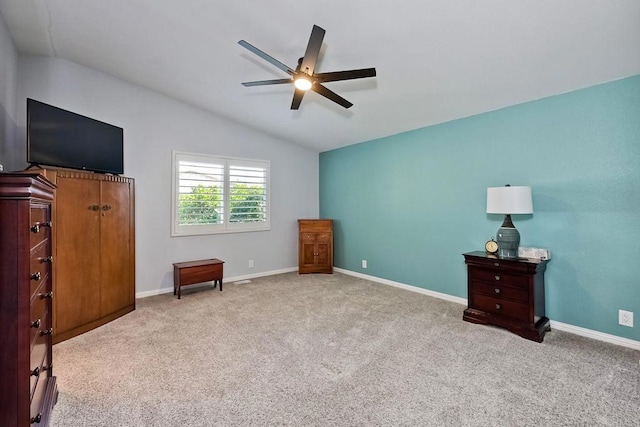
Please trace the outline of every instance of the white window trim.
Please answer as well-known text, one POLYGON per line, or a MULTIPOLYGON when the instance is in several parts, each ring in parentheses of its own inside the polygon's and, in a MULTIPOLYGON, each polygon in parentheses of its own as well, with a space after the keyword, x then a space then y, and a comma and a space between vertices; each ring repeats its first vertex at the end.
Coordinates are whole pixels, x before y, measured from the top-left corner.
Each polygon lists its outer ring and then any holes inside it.
POLYGON ((270 230, 270 191, 270 161, 253 159, 219 156, 176 151, 172 151, 172 198, 171 221, 171 237, 203 235, 246 232, 265 231, 270 230), (224 162, 224 188, 223 192, 225 196, 224 205, 224 222, 220 224, 192 225, 178 225, 178 207, 179 173, 178 167, 180 159, 206 163, 208 162, 215 163, 224 162), (230 206, 228 197, 230 184, 229 175, 230 165, 237 166, 245 166, 266 168, 266 221, 258 224, 254 223, 228 223, 230 206))

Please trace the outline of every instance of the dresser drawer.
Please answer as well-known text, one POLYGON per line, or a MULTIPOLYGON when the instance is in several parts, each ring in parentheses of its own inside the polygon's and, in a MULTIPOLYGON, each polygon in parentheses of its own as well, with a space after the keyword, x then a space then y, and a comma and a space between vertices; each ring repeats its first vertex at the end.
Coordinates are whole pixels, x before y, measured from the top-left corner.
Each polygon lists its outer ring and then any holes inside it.
POLYGON ((31 396, 30 413, 31 419, 35 417, 42 411, 42 407, 45 396, 48 381, 51 376, 50 366, 50 362, 47 355, 43 361, 40 374, 37 379, 37 381, 31 389, 31 396))
POLYGON ((47 356, 50 337, 51 336, 42 334, 45 331, 41 331, 36 338, 35 344, 31 350, 30 361, 30 369, 31 373, 30 378, 30 388, 33 394, 37 381, 38 382, 41 375, 46 374, 43 370, 43 365, 46 366, 45 359, 47 356), (37 372, 37 376, 33 374, 37 372))
MULTIPOLYGON (((42 283, 48 282, 52 263, 49 261, 51 253, 49 246, 46 242, 42 242, 31 250, 29 278, 30 286, 30 294, 33 298, 36 291, 42 283)), ((48 290, 41 290, 41 292, 45 292, 48 290)))
POLYGON ((526 304, 493 297, 477 293, 472 293, 470 296, 474 308, 490 313, 497 314, 507 317, 524 321, 529 321, 529 306, 526 304))
POLYGON ((50 222, 48 206, 33 206, 30 211, 31 212, 29 236, 30 234, 30 247, 32 248, 42 241, 50 237, 51 224, 50 222))
POLYGON ((36 339, 40 336, 41 332, 50 328, 51 328, 49 317, 50 310, 49 301, 51 300, 40 297, 36 297, 31 301, 30 314, 30 337, 31 349, 35 345, 36 339))
POLYGON ((482 294, 500 299, 508 299, 520 301, 526 303, 529 301, 529 291, 524 287, 514 287, 504 286, 500 283, 490 283, 477 281, 473 280, 470 285, 470 291, 474 294, 482 294))
POLYGON ((469 272, 470 278, 475 281, 476 280, 492 283, 498 283, 505 286, 527 286, 527 278, 524 276, 509 274, 499 270, 487 270, 472 267, 469 272))

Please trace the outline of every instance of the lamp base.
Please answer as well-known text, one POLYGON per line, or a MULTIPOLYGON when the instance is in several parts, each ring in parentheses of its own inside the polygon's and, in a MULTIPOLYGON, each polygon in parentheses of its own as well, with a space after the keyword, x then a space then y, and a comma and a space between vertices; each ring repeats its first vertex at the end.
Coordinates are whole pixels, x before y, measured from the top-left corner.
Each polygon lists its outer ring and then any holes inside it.
POLYGON ((511 221, 510 215, 506 215, 503 223, 497 232, 497 236, 496 240, 498 243, 499 249, 498 256, 501 258, 518 258, 518 249, 520 241, 520 234, 511 221))

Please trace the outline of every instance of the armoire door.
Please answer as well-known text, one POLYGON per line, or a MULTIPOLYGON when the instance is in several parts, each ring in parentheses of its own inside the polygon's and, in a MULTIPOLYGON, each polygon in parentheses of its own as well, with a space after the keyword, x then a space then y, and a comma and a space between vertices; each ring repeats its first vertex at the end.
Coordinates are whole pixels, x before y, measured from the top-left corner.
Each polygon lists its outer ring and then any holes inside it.
POLYGON ((100 295, 101 317, 111 314, 132 304, 132 286, 133 280, 131 276, 132 268, 131 247, 133 237, 129 226, 132 213, 130 200, 131 184, 127 182, 121 182, 103 181, 101 189, 101 208, 100 239, 101 245, 100 268, 103 273, 100 284, 100 295))
POLYGON ((54 333, 60 334, 95 320, 100 314, 100 296, 97 285, 100 281, 100 266, 98 260, 100 256, 100 182, 95 180, 58 177, 57 182, 56 220, 57 234, 55 259, 56 267, 56 284, 54 304, 54 333))

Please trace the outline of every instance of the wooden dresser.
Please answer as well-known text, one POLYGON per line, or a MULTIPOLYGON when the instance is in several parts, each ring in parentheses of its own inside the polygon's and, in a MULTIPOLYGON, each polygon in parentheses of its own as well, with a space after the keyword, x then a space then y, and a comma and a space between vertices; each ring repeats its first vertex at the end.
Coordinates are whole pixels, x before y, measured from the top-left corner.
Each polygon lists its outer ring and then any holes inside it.
POLYGON ((54 343, 60 342, 105 324, 135 309, 135 238, 134 179, 126 177, 64 169, 40 169, 41 173, 57 186, 55 202, 53 206, 53 221, 55 225, 53 236, 55 249, 54 256, 55 272, 53 285, 56 296, 53 309, 54 343))
POLYGON ((299 274, 312 273, 333 273, 333 221, 329 219, 298 219, 299 231, 299 274))
POLYGON ((465 262, 468 266, 468 307, 464 312, 463 319, 470 322, 495 325, 508 329, 524 338, 539 342, 543 340, 545 333, 550 330, 549 320, 545 315, 544 272, 547 261, 543 260, 519 258, 515 259, 505 259, 478 251, 464 254, 465 262))
POLYGON ((47 425, 50 413, 57 400, 56 380, 52 370, 52 228, 51 218, 55 186, 39 174, 12 173, 0 173, 0 425, 6 427, 36 425, 47 425))

